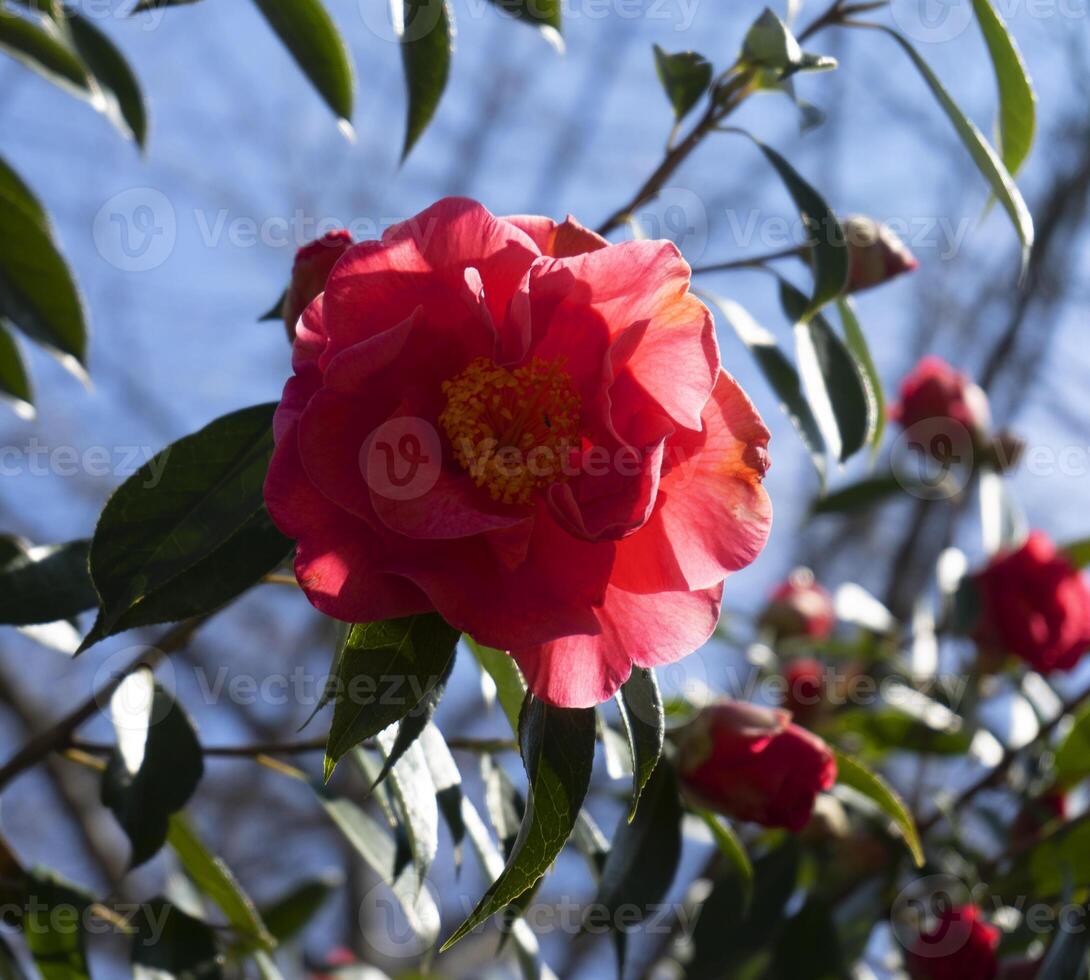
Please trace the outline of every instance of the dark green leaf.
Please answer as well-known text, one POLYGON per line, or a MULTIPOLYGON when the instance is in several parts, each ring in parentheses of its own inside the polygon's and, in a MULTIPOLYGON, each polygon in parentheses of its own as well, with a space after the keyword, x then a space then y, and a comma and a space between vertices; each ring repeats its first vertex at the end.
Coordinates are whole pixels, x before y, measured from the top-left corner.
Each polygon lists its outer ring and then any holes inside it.
POLYGON ((0 239, 0 313, 31 339, 82 364, 85 360, 87 333, 82 304, 70 271, 55 245, 40 205, 13 172, 5 166, 0 166, 0 226, 5 230, 0 239))
POLYGON ((845 753, 834 750, 838 769, 838 782, 855 790, 875 803, 898 827, 917 865, 922 867, 924 863, 924 854, 914 820, 901 798, 882 778, 845 753))
POLYGON ((381 782, 409 748, 413 745, 429 723, 442 697, 455 662, 453 655, 448 663, 444 674, 419 703, 408 712, 399 722, 396 736, 385 755, 385 761, 375 783, 381 782))
POLYGON ((840 447, 840 462, 845 461, 865 445, 874 423, 874 401, 869 398, 860 370, 844 343, 820 313, 807 315, 806 297, 786 280, 780 279, 781 303, 787 315, 794 320, 799 368, 804 382, 812 397, 816 391, 823 392, 831 408, 840 447))
POLYGON ((868 415, 870 426, 867 436, 867 441, 876 453, 881 443, 886 423, 886 404, 881 380, 870 352, 868 342, 860 324, 850 296, 838 296, 837 304, 844 332, 847 349, 854 360, 863 381, 869 404, 868 415))
POLYGON ((262 487, 273 445, 271 422, 275 404, 265 404, 235 412, 172 444, 139 469, 109 499, 98 522, 90 551, 91 575, 101 600, 99 615, 81 650, 114 633, 137 626, 182 619, 209 612, 230 601, 283 561, 292 546, 273 526, 264 507, 262 487))
POLYGON ((561 27, 562 7, 561 0, 489 0, 497 7, 518 19, 538 27, 550 27, 560 32, 561 27))
POLYGON ((906 489, 903 478, 891 475, 871 477, 849 485, 814 501, 811 507, 811 514, 845 513, 859 511, 904 493, 906 489))
POLYGON ((88 541, 75 541, 64 544, 29 548, 0 565, 0 623, 11 625, 26 625, 46 623, 72 618, 97 604, 97 599, 88 570, 88 541))
POLYGON ((483 756, 481 761, 482 775, 485 791, 485 806, 505 859, 509 859, 514 848, 525 813, 525 800, 502 767, 489 756, 483 756))
POLYGON ((442 947, 448 948, 534 886, 553 863, 572 831, 589 785, 595 745, 595 713, 593 709, 565 709, 554 707, 528 695, 520 717, 519 740, 529 782, 529 796, 526 813, 520 833, 504 871, 488 890, 475 909, 442 947))
POLYGON ((793 364, 783 353, 772 334, 753 320, 746 310, 736 303, 710 294, 705 294, 716 304, 737 335, 750 351, 769 384, 780 401, 781 407, 796 429, 802 442, 807 449, 824 484, 826 446, 824 438, 802 389, 801 380, 793 364))
POLYGON ((30 876, 23 920, 23 932, 32 957, 44 980, 91 980, 86 957, 86 933, 83 924, 87 908, 92 902, 90 896, 52 875, 35 873, 30 876))
POLYGON ((198 2, 198 0, 140 0, 129 13, 131 15, 162 8, 189 5, 198 2))
POLYGON ((462 795, 460 771, 441 732, 434 723, 429 722, 422 733, 421 742, 435 790, 439 810, 445 821, 452 838, 456 866, 460 866, 461 847, 466 831, 462 816, 462 795))
POLYGON ((1072 786, 1090 775, 1090 706, 1084 706, 1076 714, 1071 728, 1056 750, 1055 760, 1056 780, 1067 786, 1072 786))
POLYGON ((1090 563, 1090 537, 1076 541, 1070 542, 1061 549, 1075 568, 1080 569, 1087 567, 1090 563))
POLYGON ((809 300, 798 313, 797 322, 806 322, 824 305, 838 296, 843 290, 847 279, 849 258, 845 235, 836 216, 816 190, 776 151, 742 130, 732 130, 747 136, 756 144, 779 175, 800 213, 808 234, 814 274, 814 288, 809 300))
POLYGON ((327 104, 340 119, 347 121, 352 117, 355 82, 350 54, 333 21, 320 0, 253 0, 266 20, 327 104))
POLYGON ((932 70, 906 38, 885 26, 873 25, 894 39, 910 58, 953 125, 959 137, 995 195, 1009 215, 1022 244, 1022 262, 1025 269, 1033 243, 1034 233, 1032 218, 1019 191, 1006 167, 993 148, 955 103, 932 70))
POLYGON ((284 306, 287 296, 287 290, 285 289, 270 309, 259 318, 259 322, 274 321, 282 321, 284 316, 284 306))
POLYGON ((478 644, 470 637, 466 636, 465 641, 481 668, 491 679, 495 685, 498 699, 513 732, 517 732, 520 713, 526 690, 526 686, 518 667, 513 658, 506 652, 478 644))
POLYGON ((731 826, 725 819, 707 810, 697 808, 693 811, 705 824, 711 833, 719 852, 728 862, 738 876, 747 905, 752 896, 753 886, 753 867, 744 846, 731 826))
POLYGON ((73 10, 67 12, 67 24, 75 47, 107 103, 106 114, 122 133, 135 140, 140 147, 144 148, 147 132, 147 117, 144 99, 137 80, 123 55, 108 37, 88 20, 73 10))
POLYGON ((170 819, 168 841, 177 855, 182 866, 199 891, 216 905, 240 937, 251 941, 261 948, 272 949, 276 942, 269 933, 255 906, 223 861, 211 854, 180 813, 176 813, 170 819))
POLYGON ((860 708, 839 713, 829 734, 861 743, 860 751, 874 758, 879 758, 890 751, 907 751, 921 754, 963 756, 967 754, 973 737, 972 731, 965 725, 952 729, 935 728, 894 708, 888 708, 874 711, 860 708))
POLYGON ((0 935, 0 980, 30 980, 26 974, 5 938, 0 935))
MULTIPOLYGON (((1037 969, 1031 972, 1034 980, 1085 980, 1090 966, 1090 930, 1083 928, 1062 927, 1055 930, 1055 937, 1037 969)), ((1090 914, 1090 904, 1084 904, 1080 907, 1066 904, 1063 913, 1065 917, 1070 917, 1078 909, 1078 921, 1084 921, 1090 914)))
POLYGON ((629 743, 633 765, 633 787, 628 819, 631 823, 636 814, 641 794, 649 781, 662 753, 665 727, 662 700, 653 671, 649 669, 634 667, 629 678, 618 693, 617 700, 621 718, 629 743))
POLYGON ((290 940, 301 932, 333 893, 340 888, 344 878, 339 872, 304 882, 265 908, 260 913, 270 934, 280 943, 290 940))
POLYGON ((1029 871, 1030 879, 1029 885, 1033 890, 1033 894, 1040 897, 1064 895, 1069 889, 1081 889, 1090 885, 1090 822, 1074 821, 1039 840, 1030 850, 1019 856, 1019 864, 1029 871))
POLYGON ((221 967, 222 959, 218 950, 214 931, 208 924, 187 914, 161 897, 142 904, 133 924, 137 930, 133 938, 132 959, 135 980, 169 977, 181 980, 219 980, 223 975, 221 967))
POLYGON ((709 87, 713 72, 712 65, 701 55, 691 50, 669 54, 656 44, 653 47, 656 69, 662 86, 674 110, 676 121, 680 122, 692 109, 709 87))
POLYGON ((166 841, 170 816, 186 805, 203 775, 203 754, 190 720, 171 695, 155 682, 150 669, 140 669, 124 679, 111 701, 111 713, 118 739, 118 748, 111 754, 104 772, 101 787, 101 801, 114 814, 131 843, 130 868, 140 865, 155 855, 166 841))
POLYGON ((776 943, 773 961, 773 975, 781 980, 841 980, 849 976, 840 945, 836 923, 828 906, 816 897, 811 897, 795 916, 788 920, 783 933, 776 943))
POLYGON ((448 80, 452 48, 452 36, 449 12, 445 0, 393 0, 403 4, 400 44, 408 97, 407 120, 402 160, 406 159, 415 144, 433 118, 448 80))
MULTIPOLYGON (((617 931, 621 923, 633 927, 655 911, 672 884, 680 860, 682 811, 676 775, 669 761, 663 758, 655 768, 645 789, 642 804, 631 821, 622 817, 613 836, 613 842, 603 870, 596 899, 584 917, 583 928, 589 931, 608 926, 611 931, 617 931)), ((624 938, 617 944, 621 965, 619 972, 623 976, 624 938)))
POLYGON ((90 95, 90 82, 85 67, 77 54, 68 46, 55 25, 45 18, 25 17, 0 7, 0 50, 74 94, 85 98, 90 95))
POLYGON ((1007 171, 1013 176, 1019 172, 1032 147, 1036 129, 1036 96, 1022 56, 1009 30, 990 0, 973 0, 973 8, 992 61, 999 93, 999 137, 1002 159, 1007 171))
POLYGON ((328 781, 338 761, 351 749, 407 715, 442 681, 454 656, 459 635, 436 614, 421 614, 378 623, 353 625, 334 662, 331 681, 337 693, 325 757, 325 777, 328 781))
POLYGON ((0 393, 12 401, 17 414, 26 418, 34 417, 33 396, 28 372, 18 345, 2 319, 0 319, 0 393))

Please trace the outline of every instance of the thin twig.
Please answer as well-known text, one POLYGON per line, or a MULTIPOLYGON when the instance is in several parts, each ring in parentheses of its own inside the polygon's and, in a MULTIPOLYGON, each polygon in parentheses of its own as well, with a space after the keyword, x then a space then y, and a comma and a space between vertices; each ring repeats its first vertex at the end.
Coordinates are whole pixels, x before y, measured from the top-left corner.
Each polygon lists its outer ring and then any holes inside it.
POLYGON ((750 268, 762 266, 769 262, 788 257, 800 257, 806 252, 806 246, 795 246, 778 251, 754 257, 695 267, 691 270, 694 275, 699 274, 750 268))

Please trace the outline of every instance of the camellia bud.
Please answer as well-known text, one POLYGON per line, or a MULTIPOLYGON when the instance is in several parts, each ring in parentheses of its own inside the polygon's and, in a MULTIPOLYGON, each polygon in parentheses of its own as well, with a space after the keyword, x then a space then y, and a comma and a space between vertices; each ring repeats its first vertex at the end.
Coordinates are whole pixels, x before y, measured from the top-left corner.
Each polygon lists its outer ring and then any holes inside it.
POLYGON ((1067 810, 1066 794, 1060 788, 1053 788, 1035 797, 1026 800, 1018 812, 1011 827, 1011 842, 1016 849, 1024 849, 1034 842, 1040 835, 1041 831, 1052 822, 1064 820, 1067 810))
POLYGON ((980 909, 974 905, 955 906, 945 905, 935 921, 922 931, 907 951, 905 959, 908 972, 912 980, 994 980, 998 967, 996 952, 1000 938, 1000 930, 982 920, 980 909))
POLYGON ((788 712, 723 699, 708 706, 679 733, 678 772, 685 793, 698 804, 739 820, 750 821, 769 827, 781 827, 798 832, 810 819, 818 792, 829 790, 835 784, 837 771, 834 756, 822 739, 791 723, 788 712))
POLYGON ((830 635, 835 624, 835 614, 831 596, 824 588, 817 584, 811 571, 806 568, 798 568, 793 571, 786 581, 777 586, 760 618, 760 625, 773 631, 778 639, 806 636, 815 639, 821 639, 830 635))
POLYGON ((846 287, 846 292, 856 292, 880 285, 904 273, 915 270, 919 263, 903 242, 889 227, 866 216, 852 215, 841 221, 849 256, 849 269, 846 287))
POLYGON ((906 429, 928 421, 949 419, 966 429, 976 446, 985 444, 990 423, 990 412, 987 397, 983 390, 941 358, 930 354, 922 359, 902 382, 899 402, 888 407, 889 417, 906 429))
POLYGON ((294 260, 290 283, 284 297, 283 316, 289 342, 294 342, 296 325, 301 314, 314 298, 324 291, 327 279, 335 263, 353 243, 349 232, 343 229, 330 232, 298 249, 294 260))
POLYGON ((810 658, 798 658, 787 664, 783 672, 785 686, 783 705, 795 719, 804 724, 809 724, 819 715, 826 701, 824 689, 825 671, 824 665, 820 661, 810 658))

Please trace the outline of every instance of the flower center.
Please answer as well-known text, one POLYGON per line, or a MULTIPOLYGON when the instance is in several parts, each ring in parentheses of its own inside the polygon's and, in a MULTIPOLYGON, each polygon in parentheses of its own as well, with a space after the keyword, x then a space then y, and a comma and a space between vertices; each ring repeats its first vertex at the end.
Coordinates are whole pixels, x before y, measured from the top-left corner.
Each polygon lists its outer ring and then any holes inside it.
POLYGON ((528 503, 534 491, 566 477, 566 465, 580 446, 579 429, 581 402, 570 377, 557 362, 534 358, 529 363, 510 371, 485 358, 478 358, 441 386, 448 403, 438 418, 453 446, 455 457, 479 487, 486 488, 494 501, 522 504, 528 503))

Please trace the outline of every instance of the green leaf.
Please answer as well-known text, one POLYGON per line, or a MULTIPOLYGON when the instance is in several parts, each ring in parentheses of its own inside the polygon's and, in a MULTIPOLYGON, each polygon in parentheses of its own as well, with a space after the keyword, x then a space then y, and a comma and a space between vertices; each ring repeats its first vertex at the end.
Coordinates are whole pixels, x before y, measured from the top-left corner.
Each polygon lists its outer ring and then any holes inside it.
POLYGON ((550 867, 571 834, 589 785, 595 746, 595 713, 593 709, 565 709, 554 707, 528 695, 520 717, 519 740, 529 782, 529 795, 525 817, 512 853, 502 873, 487 891, 473 912, 444 944, 441 951, 448 948, 534 886, 550 867))
POLYGON ((4 164, 0 163, 0 227, 5 228, 0 240, 0 316, 4 316, 32 340, 81 364, 85 362, 87 333, 82 303, 72 276, 54 241, 40 205, 20 179, 4 164))
POLYGON ((706 809, 694 808, 694 812, 708 828, 719 852, 727 861, 739 877, 747 907, 752 896, 754 870, 744 846, 731 826, 726 820, 706 809))
POLYGON ((7 941, 4 937, 0 935, 0 980, 29 980, 28 976, 23 969, 7 941))
POLYGON ((797 980, 840 980, 849 975, 839 940, 837 926, 829 906, 818 897, 812 895, 797 913, 787 921, 783 932, 775 945, 772 975, 797 980))
POLYGON ((353 625, 335 659, 331 680, 338 693, 326 749, 324 775, 328 782, 338 761, 351 749, 403 718, 416 708, 445 677, 455 652, 459 634, 436 614, 420 614, 377 623, 353 625))
POLYGON ((276 404, 265 404, 242 410, 217 419, 198 432, 177 441, 140 468, 110 497, 100 517, 90 549, 90 572, 100 598, 100 613, 81 650, 114 633, 138 626, 181 619, 210 612, 239 595, 284 560, 292 545, 273 525, 265 509, 262 488, 273 446, 271 420, 276 404))
POLYGON ((669 54, 656 44, 653 48, 656 70, 663 88, 674 110, 675 119, 678 123, 688 114, 707 90, 711 82, 713 71, 711 63, 695 51, 685 51, 669 54))
POLYGON ((855 790, 875 803, 898 827, 917 865, 921 867, 925 864, 922 846, 912 817, 901 798, 884 780, 849 755, 834 749, 838 771, 838 782, 855 790))
POLYGON ((123 55, 108 37, 90 21, 73 10, 66 11, 68 29, 76 49, 98 86, 107 104, 106 114, 118 129, 126 136, 133 139, 142 149, 145 145, 147 130, 147 113, 139 83, 123 55))
POLYGON ((838 713, 827 735, 836 735, 838 739, 853 740, 862 744, 861 751, 873 758, 879 758, 892 751, 902 751, 930 755, 965 756, 968 752, 974 735, 967 724, 949 728, 933 727, 894 708, 871 710, 859 708, 838 713))
POLYGON ((485 807, 505 858, 510 858, 518 837, 519 830, 524 818, 526 806, 524 799, 503 768, 489 756, 483 756, 481 760, 481 769, 484 792, 485 807))
POLYGON ((33 396, 28 372, 23 358, 15 339, 5 325, 4 321, 0 318, 0 394, 11 400, 17 415, 26 418, 34 418, 33 396))
POLYGON ((394 0, 395 5, 402 2, 402 22, 399 26, 400 45, 408 98, 406 133, 401 158, 403 162, 434 116, 449 76, 452 47, 452 35, 450 14, 445 0, 394 0))
POLYGON ((213 929, 206 923, 187 914, 163 898, 157 898, 142 904, 133 924, 136 928, 132 950, 133 980, 154 980, 158 978, 199 978, 203 980, 218 980, 223 976, 222 961, 213 929))
POLYGON ((46 18, 20 16, 0 6, 0 50, 75 95, 85 98, 91 95, 91 84, 85 67, 77 54, 65 42, 55 25, 46 18))
POLYGON ((811 515, 823 514, 855 512, 869 507, 904 493, 906 489, 904 481, 899 476, 883 475, 867 478, 846 486, 826 496, 815 499, 811 507, 811 515))
POLYGON ((412 872, 398 869, 396 844, 382 825, 351 801, 331 796, 320 783, 312 783, 312 787, 326 812, 353 848, 390 889, 401 906, 410 927, 419 938, 424 948, 430 948, 438 937, 440 926, 439 912, 427 888, 422 888, 412 872))
POLYGON ((259 322, 274 321, 282 321, 284 316, 284 307, 287 297, 287 290, 285 289, 280 295, 276 301, 264 314, 259 317, 259 322))
POLYGON ((255 906, 223 861, 211 854, 180 812, 170 818, 168 841, 176 853, 184 869, 199 891, 213 902, 240 936, 253 942, 262 949, 272 949, 276 940, 270 935, 255 906))
MULTIPOLYGON (((632 820, 622 817, 613 836, 613 842, 604 866, 596 898, 584 917, 583 927, 602 926, 602 918, 615 930, 622 917, 626 926, 634 927, 656 909, 668 891, 676 875, 681 853, 681 822, 683 817, 676 775, 669 761, 663 758, 655 768, 645 789, 643 802, 632 820)), ((623 976, 624 940, 623 933, 617 946, 621 965, 618 974, 623 976)))
POLYGON ((20 546, 15 555, 0 566, 0 623, 19 626, 54 622, 73 618, 98 603, 88 570, 88 541, 75 541, 64 544, 24 548, 20 546))
POLYGON ((780 300, 785 312, 795 323, 797 355, 801 375, 812 400, 816 396, 826 398, 831 409, 837 440, 840 445, 839 460, 844 462, 864 446, 874 423, 874 401, 869 398, 859 369, 844 343, 820 313, 808 314, 805 296, 786 280, 780 278, 780 300))
POLYGON ((514 17, 529 24, 540 27, 549 27, 559 32, 561 30, 562 6, 561 0, 490 0, 493 4, 514 17))
POLYGON ((258 8, 298 65, 337 117, 347 123, 352 117, 355 86, 354 72, 349 51, 336 26, 320 0, 253 0, 258 8))
POLYGON ((331 895, 343 885, 343 875, 337 872, 303 882, 269 905, 261 909, 260 914, 270 934, 280 943, 286 942, 299 934, 313 918, 331 895))
POLYGON ((29 876, 23 921, 23 932, 30 952, 43 980, 91 980, 86 957, 86 932, 83 926, 88 906, 92 903, 91 897, 53 874, 34 873, 29 876))
POLYGON ((1086 538, 1077 541, 1071 542, 1061 548, 1075 568, 1080 569, 1087 567, 1090 563, 1090 538, 1086 538))
POLYGON ((505 652, 481 645, 466 635, 465 641, 481 668, 494 682, 498 699, 513 732, 518 732, 519 718, 526 691, 526 685, 517 665, 513 658, 505 652))
POLYGON ((629 823, 634 819, 641 795, 658 763, 663 749, 665 727, 662 700, 653 671, 645 668, 634 667, 630 676, 617 694, 617 701, 623 726, 628 739, 633 765, 633 787, 628 817, 629 823))
POLYGON ((381 782, 394 766, 417 740, 429 723, 443 695, 455 661, 453 656, 447 665, 445 674, 420 702, 398 723, 397 733, 385 755, 384 764, 375 782, 381 782))
POLYGON ((757 323, 742 306, 732 301, 705 293, 714 302, 732 328, 754 357, 760 369, 779 400, 782 409, 791 421, 820 475, 824 485, 826 448, 824 437, 810 406, 803 393, 801 380, 795 367, 782 351, 771 333, 757 323))
POLYGON ((762 152, 780 177, 799 211, 807 231, 811 249, 814 278, 814 288, 810 299, 798 313, 797 322, 807 322, 821 307, 841 294, 846 284, 849 266, 849 256, 844 233, 835 214, 816 190, 775 150, 743 130, 730 130, 747 136, 762 152))
POLYGON ((835 58, 804 53, 793 35, 780 18, 767 7, 750 28, 743 43, 741 60, 748 65, 761 69, 765 76, 761 83, 763 87, 770 87, 787 79, 795 73, 833 70, 838 66, 835 58))
POLYGON ((1036 109, 1037 99, 1024 61, 1011 33, 990 0, 973 0, 973 8, 993 65, 999 93, 999 139, 1003 164, 1012 176, 1017 174, 1032 148, 1036 129, 1036 109))
POLYGON ((886 424, 886 404, 881 379, 870 352, 868 343, 855 311, 854 304, 850 297, 842 295, 836 299, 847 348, 855 363, 864 385, 868 401, 869 428, 866 441, 870 444, 875 454, 880 447, 886 424))
POLYGON ((910 58, 953 125, 959 137, 999 201, 1007 212, 1022 244, 1022 264, 1024 270, 1035 238, 1032 218, 1019 191, 1006 167, 993 148, 955 103, 932 70, 907 39, 894 30, 878 25, 870 25, 892 37, 910 58))
POLYGON ((1090 775, 1090 705, 1084 705, 1076 714, 1071 728, 1056 750, 1055 760, 1056 780, 1067 786, 1072 786, 1090 775))
POLYGON ((183 6, 192 4, 198 2, 198 0, 141 0, 130 10, 130 16, 152 10, 177 6, 183 6))
MULTIPOLYGON (((1061 928, 1055 930, 1055 937, 1036 970, 1032 972, 1033 980, 1085 980, 1090 966, 1090 931, 1082 928, 1061 928)), ((1064 903, 1064 916, 1069 916, 1078 909, 1078 921, 1084 921, 1090 913, 1090 904, 1076 905, 1064 903)))
POLYGON ((166 841, 170 816, 184 807, 196 789, 203 774, 203 754, 191 722, 179 705, 155 680, 150 669, 139 669, 125 678, 111 700, 111 714, 119 744, 110 756, 103 774, 101 789, 101 801, 114 815, 131 843, 130 869, 139 866, 155 855, 166 841))
POLYGON ((462 815, 462 801, 461 774, 450 750, 441 732, 434 723, 428 722, 421 735, 421 743, 435 791, 437 803, 452 838, 456 868, 460 867, 461 845, 465 838, 466 830, 462 815))

